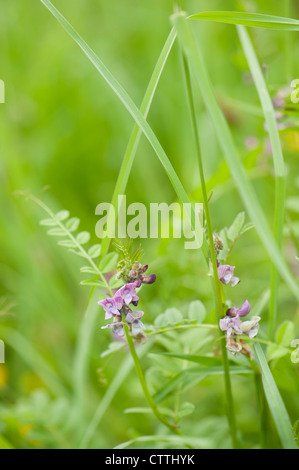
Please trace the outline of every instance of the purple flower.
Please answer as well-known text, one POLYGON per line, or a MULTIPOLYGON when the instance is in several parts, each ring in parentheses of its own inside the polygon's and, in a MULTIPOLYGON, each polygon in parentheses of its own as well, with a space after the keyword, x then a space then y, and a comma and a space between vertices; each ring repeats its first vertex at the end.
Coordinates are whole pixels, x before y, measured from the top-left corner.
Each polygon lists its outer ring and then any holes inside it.
POLYGON ((220 328, 222 331, 226 331, 226 335, 228 339, 231 335, 237 334, 241 335, 243 333, 241 329, 240 330, 241 320, 237 317, 232 318, 228 316, 225 316, 224 318, 220 320, 220 328))
POLYGON ((112 328, 114 333, 118 336, 121 337, 125 335, 124 326, 123 328, 124 323, 120 321, 118 322, 116 322, 108 324, 105 326, 100 327, 103 329, 110 328, 112 328))
POLYGON ((131 331, 133 336, 135 336, 139 335, 142 331, 144 327, 143 323, 139 320, 135 320, 132 324, 131 327, 131 331))
POLYGON ((109 319, 113 316, 119 315, 123 304, 123 300, 117 293, 111 298, 107 298, 97 303, 100 305, 104 308, 105 312, 105 320, 109 319))
POLYGON ((227 338, 226 346, 229 351, 234 355, 237 353, 242 351, 242 345, 231 336, 232 337, 227 338))
POLYGON ((140 334, 144 327, 143 323, 140 320, 144 314, 144 312, 142 311, 135 311, 129 310, 126 314, 125 318, 131 332, 132 336, 136 336, 140 334))
POLYGON ((259 328, 259 321, 262 319, 258 316, 254 316, 248 321, 242 322, 240 328, 241 329, 243 334, 245 334, 251 338, 255 337, 257 335, 259 328))
POLYGON ((220 265, 217 270, 218 272, 218 277, 221 282, 226 285, 229 283, 234 287, 236 285, 240 282, 239 278, 233 275, 235 267, 234 266, 226 265, 220 265))
POLYGON ((134 311, 130 310, 126 315, 126 322, 130 324, 132 324, 135 320, 139 320, 144 314, 144 312, 142 311, 134 311))
POLYGON ((124 336, 125 333, 122 318, 120 314, 113 316, 113 322, 105 326, 102 326, 102 329, 111 328, 112 328, 114 333, 118 336, 120 337, 124 336))
POLYGON ((142 283, 147 284, 151 284, 155 282, 156 280, 156 274, 150 274, 152 275, 144 276, 142 278, 142 283))
POLYGON ((126 284, 116 292, 115 296, 116 295, 120 296, 125 304, 128 305, 131 303, 136 306, 137 305, 139 300, 139 296, 136 294, 135 289, 136 288, 140 287, 142 281, 138 280, 137 279, 134 283, 130 283, 126 284))
POLYGON ((252 360, 254 356, 252 351, 249 345, 246 344, 242 339, 237 337, 232 336, 228 338, 227 337, 226 348, 234 355, 240 353, 248 357, 252 360))
POLYGON ((250 303, 247 301, 249 300, 245 300, 241 307, 239 309, 235 307, 233 307, 227 310, 226 315, 230 317, 245 317, 250 311, 250 303))
MULTIPOLYGON (((111 328, 116 335, 120 336, 124 336, 125 332, 124 326, 127 325, 131 336, 136 336, 139 341, 145 340, 146 338, 142 331, 144 327, 143 323, 139 320, 143 317, 144 312, 139 310, 132 310, 129 304, 138 305, 139 297, 136 292, 135 289, 140 287, 143 282, 150 284, 154 282, 156 278, 155 274, 147 276, 142 276, 146 280, 137 279, 133 282, 128 283, 116 291, 113 297, 98 302, 104 309, 106 313, 105 315, 105 319, 113 318, 113 322, 101 328, 111 328)), ((140 266, 141 271, 146 272, 148 265, 140 266)))

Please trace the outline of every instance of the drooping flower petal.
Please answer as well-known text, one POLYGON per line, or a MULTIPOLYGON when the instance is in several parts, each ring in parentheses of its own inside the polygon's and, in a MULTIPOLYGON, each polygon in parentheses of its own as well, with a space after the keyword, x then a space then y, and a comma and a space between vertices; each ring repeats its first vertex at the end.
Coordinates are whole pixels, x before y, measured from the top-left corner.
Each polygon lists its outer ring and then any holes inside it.
POLYGON ((234 338, 235 337, 229 337, 228 339, 227 337, 226 348, 233 354, 235 354, 241 351, 242 349, 241 343, 240 345, 234 338))
POLYGON ((245 334, 251 338, 255 337, 257 335, 259 328, 259 321, 262 319, 258 316, 253 316, 250 321, 241 322, 240 328, 244 334, 245 334))
POLYGON ((122 298, 123 302, 128 306, 131 302, 135 305, 137 305, 139 298, 135 291, 136 288, 140 287, 142 281, 138 280, 137 279, 134 283, 130 283, 126 284, 117 291, 116 294, 122 298))
POLYGON ((226 331, 226 335, 228 339, 232 334, 242 334, 242 330, 240 328, 241 321, 238 317, 234 317, 232 318, 228 316, 227 316, 220 320, 220 328, 222 331, 226 331))
POLYGON ((239 340, 242 347, 241 352, 244 355, 248 357, 252 360, 254 357, 253 351, 252 350, 249 345, 245 343, 241 338, 240 340, 239 340))
POLYGON ((111 298, 107 298, 103 300, 98 302, 98 304, 102 306, 104 308, 105 312, 105 319, 109 319, 113 316, 119 315, 120 312, 119 312, 122 307, 123 302, 121 298, 121 297, 115 295, 115 296, 111 298))
POLYGON ((143 323, 139 320, 135 320, 132 324, 132 330, 131 328, 132 336, 136 336, 142 331, 144 327, 143 323))
POLYGON ((226 285, 230 283, 233 287, 239 283, 240 281, 241 280, 233 275, 235 267, 234 266, 226 265, 220 265, 217 270, 218 274, 218 277, 221 282, 226 285))
POLYGON ((226 313, 229 317, 243 317, 247 315, 250 311, 250 304, 247 299, 246 299, 240 308, 233 307, 228 309, 226 313))
POLYGON ((230 317, 237 317, 238 315, 238 313, 239 309, 235 307, 233 307, 229 308, 226 312, 226 315, 230 317))
POLYGON ((142 283, 147 284, 151 284, 155 282, 156 280, 156 274, 150 274, 152 275, 144 276, 142 278, 142 283))
POLYGON ((107 325, 100 327, 103 329, 110 328, 108 329, 113 329, 113 331, 116 335, 121 337, 124 336, 125 333, 124 328, 124 323, 120 321, 118 322, 114 322, 107 325))
POLYGON ((240 317, 243 317, 247 315, 250 311, 251 307, 250 308, 250 304, 248 300, 245 300, 244 302, 238 311, 238 314, 236 314, 240 317))
POLYGON ((132 311, 132 310, 127 313, 125 319, 126 317, 126 322, 132 324, 135 320, 139 320, 144 314, 144 312, 142 311, 132 311))

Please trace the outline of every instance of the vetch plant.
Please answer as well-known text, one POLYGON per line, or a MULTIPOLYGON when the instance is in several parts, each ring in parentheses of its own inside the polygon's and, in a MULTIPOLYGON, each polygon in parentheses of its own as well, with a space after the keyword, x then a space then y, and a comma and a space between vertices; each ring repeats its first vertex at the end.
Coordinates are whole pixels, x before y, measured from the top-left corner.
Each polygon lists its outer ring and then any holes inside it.
POLYGON ((126 323, 131 335, 135 337, 140 336, 143 328, 143 324, 140 320, 145 313, 142 311, 133 310, 130 307, 131 302, 135 306, 137 306, 139 298, 135 291, 136 288, 140 287, 141 281, 138 280, 133 283, 125 284, 122 288, 118 289, 112 298, 107 298, 97 303, 105 309, 105 320, 113 318, 113 322, 102 328, 113 328, 114 333, 120 337, 125 335, 124 326, 124 322, 126 323))
MULTIPOLYGON (((67 376, 64 364, 58 373, 35 350, 30 348, 20 333, 7 328, 5 342, 16 349, 26 344, 25 361, 36 370, 55 398, 49 406, 47 396, 33 396, 33 403, 28 403, 30 417, 35 409, 42 410, 42 426, 52 432, 53 426, 49 417, 57 405, 59 436, 62 415, 66 424, 66 436, 71 429, 74 446, 84 448, 90 445, 109 406, 116 406, 115 412, 124 411, 123 421, 130 420, 130 429, 136 428, 118 448, 150 444, 204 448, 209 447, 248 447, 248 437, 240 407, 248 406, 260 423, 249 422, 249 429, 257 428, 252 446, 266 448, 274 425, 282 448, 297 448, 298 428, 292 413, 291 419, 279 389, 296 390, 297 369, 284 373, 281 360, 293 358, 291 347, 295 338, 295 320, 286 318, 278 325, 279 305, 278 288, 281 278, 297 302, 299 298, 296 272, 291 270, 287 259, 282 253, 284 230, 284 201, 287 188, 284 156, 280 144, 277 117, 247 26, 298 32, 299 22, 288 18, 238 12, 203 12, 189 17, 178 9, 172 17, 173 26, 157 63, 140 109, 96 54, 49 0, 41 0, 81 49, 136 122, 128 144, 105 222, 116 222, 119 213, 115 209, 118 197, 125 193, 140 138, 143 133, 163 166, 200 248, 193 258, 187 258, 187 250, 165 251, 143 265, 141 246, 134 252, 131 241, 117 241, 110 247, 110 239, 104 238, 101 244, 91 244, 90 232, 79 230, 80 221, 66 210, 55 212, 39 199, 27 193, 23 193, 48 215, 40 223, 57 242, 81 260, 82 285, 91 287, 86 312, 77 331, 72 331, 70 345, 75 337, 76 343, 71 377, 67 376), (258 196, 245 160, 240 157, 231 126, 216 96, 200 46, 201 40, 195 40, 194 34, 201 21, 213 21, 237 25, 236 37, 240 40, 244 60, 248 65, 260 102, 259 114, 265 122, 271 145, 274 173, 274 213, 273 228, 258 196), (194 141, 194 152, 199 174, 197 191, 203 203, 204 237, 191 200, 167 154, 148 121, 148 114, 159 79, 176 37, 180 49, 194 141), (206 167, 207 151, 204 142, 201 114, 207 112, 210 117, 225 161, 229 191, 234 186, 240 196, 240 204, 252 222, 245 223, 245 212, 239 213, 230 226, 216 231, 214 196, 209 196, 214 177, 208 181, 206 167), (254 228, 269 259, 263 260, 261 279, 251 279, 250 248, 246 246, 246 266, 233 257, 233 249, 241 236, 254 228), (144 396, 132 397, 136 382, 125 400, 115 405, 112 399, 134 380, 138 380, 144 396), (89 389, 88 372, 97 368, 98 386, 106 384, 107 388, 94 395, 89 389), (153 416, 151 435, 143 435, 142 427, 134 415, 153 416), (106 363, 113 354, 117 355, 115 376, 109 381, 105 376, 106 363), (270 286, 257 302, 253 285, 258 291, 260 284, 267 287, 269 265, 271 269, 270 286), (103 351, 92 354, 90 348, 94 335, 103 351), (249 390, 251 402, 244 405, 243 394, 237 394, 242 387, 249 390), (210 399, 209 385, 218 379, 216 391, 210 399), (89 399, 93 394, 99 401, 94 413, 89 399), (61 394, 67 397, 67 403, 55 403, 61 394), (213 402, 217 402, 217 416, 213 416, 213 402), (59 372, 67 377, 62 384, 58 378, 59 372), (134 407, 123 409, 124 404, 133 401, 134 407), (253 386, 256 390, 256 397, 253 403, 253 386), (133 364, 136 372, 129 377, 133 364), (182 399, 189 390, 188 401, 182 399), (243 289, 241 298, 235 297, 243 289), (168 261, 171 267, 164 269, 168 261)), ((22 416, 22 408, 8 412, 0 410, 0 418, 13 423, 22 416)), ((218 195, 219 213, 229 208, 218 195)), ((231 220, 229 212, 223 220, 231 220)), ((183 95, 178 97, 185 104, 183 95)))
POLYGON ((156 280, 156 274, 146 275, 145 273, 148 269, 148 265, 142 265, 139 261, 143 255, 140 247, 131 255, 132 244, 131 241, 123 243, 117 241, 115 244, 122 257, 117 266, 118 272, 115 277, 122 280, 126 283, 114 293, 113 297, 107 298, 98 302, 105 310, 105 320, 113 318, 113 322, 102 328, 112 328, 116 335, 121 337, 125 335, 124 323, 126 324, 130 334, 136 339, 145 340, 145 337, 142 331, 144 326, 141 320, 144 314, 144 311, 135 310, 130 307, 130 303, 135 307, 138 305, 139 297, 136 292, 136 289, 140 288, 142 284, 153 284, 156 280))

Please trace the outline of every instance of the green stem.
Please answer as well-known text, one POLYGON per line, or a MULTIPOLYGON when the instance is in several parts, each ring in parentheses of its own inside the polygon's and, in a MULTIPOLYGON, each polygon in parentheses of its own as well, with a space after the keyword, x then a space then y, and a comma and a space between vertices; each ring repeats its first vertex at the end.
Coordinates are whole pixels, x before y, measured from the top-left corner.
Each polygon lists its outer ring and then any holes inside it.
MULTIPOLYGON (((190 74, 186 57, 183 55, 183 60, 188 96, 191 114, 191 118, 198 158, 200 177, 203 197, 203 201, 206 219, 208 237, 210 248, 210 253, 213 269, 214 295, 218 326, 220 320, 224 315, 222 299, 222 295, 220 283, 218 278, 217 263, 213 237, 213 232, 211 219, 207 192, 206 188, 203 164, 200 146, 197 129, 196 114, 194 104, 190 74)), ((229 422, 232 441, 234 448, 238 448, 237 431, 231 383, 229 369, 229 365, 225 337, 220 342, 223 361, 225 384, 227 413, 229 422)), ((219 325, 218 327, 220 335, 222 335, 219 325)))
MULTIPOLYGON (((107 227, 112 221, 116 224, 118 217, 117 206, 118 196, 124 194, 131 171, 134 160, 142 133, 142 131, 136 122, 135 124, 129 140, 123 159, 113 193, 111 204, 115 211, 109 209, 107 217, 107 227)), ((140 111, 146 120, 162 73, 167 60, 172 48, 176 35, 174 28, 172 28, 163 48, 156 64, 141 105, 140 111)), ((102 240, 101 257, 105 255, 108 251, 111 239, 107 237, 102 240)))
MULTIPOLYGON (((182 383, 178 383, 180 384, 177 386, 175 399, 174 414, 174 418, 176 425, 179 421, 178 416, 180 404, 180 398, 182 387, 182 383)), ((183 372, 188 366, 188 361, 184 360, 183 362, 182 371, 183 372)), ((184 354, 188 354, 189 352, 189 347, 187 346, 183 349, 184 354)))
POLYGON ((180 435, 180 431, 177 429, 176 424, 172 424, 166 419, 164 415, 161 414, 149 391, 147 386, 142 368, 137 354, 135 348, 134 343, 130 335, 128 327, 125 323, 124 328, 131 355, 133 359, 136 371, 142 388, 146 399, 153 412, 159 421, 169 428, 173 433, 180 435))
MULTIPOLYGON (((281 254, 282 239, 284 216, 284 205, 286 189, 286 177, 284 160, 275 116, 275 112, 271 98, 267 89, 266 83, 253 45, 247 30, 242 26, 238 26, 237 29, 239 36, 259 97, 267 125, 272 149, 275 178, 275 195, 274 218, 274 226, 273 231, 276 244, 276 248, 281 254)), ((273 340, 277 317, 279 274, 276 264, 273 259, 271 271, 269 319, 269 337, 273 340)))
POLYGON ((19 194, 25 195, 28 199, 32 201, 43 209, 56 223, 65 233, 66 236, 73 242, 76 247, 80 252, 88 261, 93 269, 95 270, 97 274, 101 279, 104 284, 110 295, 113 295, 112 291, 104 275, 100 270, 91 257, 89 256, 87 252, 83 247, 66 227, 56 216, 54 212, 45 204, 41 200, 34 196, 23 191, 18 191, 18 195, 19 194))
MULTIPOLYGON (((293 68, 292 41, 292 37, 290 32, 285 32, 284 36, 285 62, 285 77, 287 82, 289 82, 293 77, 293 68)), ((292 17, 293 12, 292 11, 292 4, 291 0, 285 0, 284 11, 284 16, 288 18, 292 17)))
POLYGON ((240 236, 240 233, 238 233, 232 242, 230 247, 228 253, 224 262, 224 264, 227 264, 231 253, 236 242, 240 236))
POLYGON ((188 324, 186 325, 178 325, 171 327, 164 328, 160 330, 158 330, 151 332, 146 332, 147 336, 149 337, 157 335, 166 333, 172 331, 188 329, 192 328, 209 329, 217 329, 217 325, 207 324, 188 324))
MULTIPOLYGON (((274 223, 274 235, 278 246, 281 251, 282 241, 284 221, 284 204, 286 189, 286 182, 285 177, 276 176, 275 181, 275 200, 274 223)), ((269 337, 272 341, 274 339, 275 327, 277 323, 277 314, 278 296, 279 278, 279 274, 277 268, 273 262, 271 272, 270 292, 269 315, 269 337)))
POLYGON ((293 227, 292 222, 289 216, 287 216, 287 221, 290 233, 290 236, 293 242, 295 249, 296 249, 297 257, 299 257, 299 244, 293 227))

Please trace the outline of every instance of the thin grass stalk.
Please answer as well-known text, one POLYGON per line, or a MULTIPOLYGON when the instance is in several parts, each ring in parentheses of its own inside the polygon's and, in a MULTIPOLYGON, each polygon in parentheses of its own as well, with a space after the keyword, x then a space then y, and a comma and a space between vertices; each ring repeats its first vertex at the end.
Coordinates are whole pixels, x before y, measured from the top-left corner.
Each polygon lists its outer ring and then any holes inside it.
MULTIPOLYGON (((180 202, 189 205, 190 201, 187 193, 172 165, 167 155, 153 130, 140 111, 132 99, 112 74, 101 60, 83 39, 74 28, 51 2, 50 0, 40 0, 48 9, 69 35, 74 40, 110 87, 119 99, 140 128, 152 147, 159 159, 167 174, 180 202)), ((188 220, 197 240, 201 246, 203 254, 207 260, 207 253, 208 249, 202 235, 201 229, 197 231, 194 223, 196 215, 192 204, 190 212, 186 209, 185 213, 188 220)))
POLYGON ((255 344, 254 349, 257 362, 261 370, 263 387, 268 405, 275 423, 277 431, 284 449, 298 449, 298 447, 295 440, 291 422, 288 413, 277 386, 275 382, 265 356, 262 348, 260 344, 255 344))
POLYGON ((160 422, 169 428, 173 433, 180 435, 180 432, 177 427, 175 423, 173 424, 168 421, 165 416, 161 414, 157 407, 157 406, 152 397, 147 386, 143 371, 137 354, 135 348, 133 340, 129 333, 128 326, 125 324, 124 326, 126 337, 129 347, 135 366, 136 371, 146 399, 148 403, 154 414, 160 422))
MULTIPOLYGON (((260 100, 263 110, 269 133, 273 157, 275 177, 275 193, 274 216, 274 226, 273 230, 275 239, 279 249, 281 252, 282 243, 284 216, 284 206, 286 190, 286 176, 284 160, 279 137, 273 104, 267 88, 265 80, 256 55, 252 42, 246 29, 244 26, 237 26, 237 31, 253 78, 260 100)), ((273 341, 275 328, 277 322, 278 300, 279 274, 276 265, 272 262, 270 289, 269 318, 269 336, 273 341)))
MULTIPOLYGON (((97 316, 97 291, 95 287, 91 287, 90 293, 86 310, 78 338, 74 362, 74 368, 75 372, 74 377, 75 383, 74 390, 76 390, 75 406, 76 410, 82 410, 87 380, 87 365, 90 347, 89 347, 97 316)), ((142 132, 139 126, 135 124, 127 146, 114 191, 111 203, 116 208, 118 195, 123 194, 125 190, 137 150, 142 132)), ((141 106, 140 111, 146 119, 149 112, 158 83, 171 50, 175 39, 175 32, 173 27, 163 47, 163 48, 156 64, 145 94, 141 106)), ((102 243, 101 258, 109 251, 110 239, 105 238, 102 243)))
MULTIPOLYGON (((121 363, 119 368, 117 372, 106 391, 99 404, 90 422, 86 428, 82 438, 81 439, 78 448, 80 449, 84 449, 88 448, 88 446, 102 419, 110 404, 114 398, 121 385, 133 367, 134 365, 133 361, 131 356, 127 356, 121 363)), ((150 349, 151 345, 148 343, 144 345, 144 346, 140 352, 139 357, 143 356, 150 349)))
MULTIPOLYGON (((284 39, 284 43, 285 67, 285 78, 287 83, 292 80, 293 76, 293 63, 292 38, 290 33, 286 31, 284 39)), ((284 11, 285 17, 291 17, 293 12, 292 11, 292 0, 285 0, 284 5, 284 11)))
MULTIPOLYGON (((81 37, 72 26, 49 0, 40 0, 44 4, 65 30, 78 45, 115 93, 126 108, 149 141, 163 166, 181 203, 191 203, 183 186, 165 152, 156 136, 140 111, 130 97, 99 58, 81 37)), ((89 314, 85 316, 85 320, 80 331, 80 337, 76 353, 75 361, 78 362, 78 369, 81 373, 80 378, 76 382, 80 389, 76 396, 83 397, 85 387, 85 383, 84 379, 87 373, 87 355, 90 347, 84 343, 92 333, 96 313, 95 308, 97 307, 90 304, 95 301, 96 292, 93 288, 90 293, 89 302, 87 311, 89 314)), ((189 219, 192 230, 194 227, 192 221, 195 220, 195 213, 191 206, 191 214, 186 214, 189 219)), ((206 260, 208 251, 205 238, 201 250, 206 260)), ((79 409, 83 407, 83 399, 81 398, 78 403, 79 409)), ((200 242, 202 235, 195 231, 195 235, 200 242)))
MULTIPOLYGON (((142 133, 141 128, 136 124, 135 124, 128 143, 118 175, 112 198, 111 203, 115 210, 115 223, 116 223, 118 215, 116 211, 118 196, 124 194, 137 150, 142 133)), ((175 29, 173 27, 164 45, 153 72, 140 107, 140 111, 146 120, 148 115, 158 84, 176 37, 175 29)), ((107 236, 102 242, 101 257, 105 255, 108 251, 111 240, 107 236)), ((108 226, 114 215, 110 209, 107 216, 107 224, 108 226)))
POLYGON ((190 25, 190 20, 188 20, 186 14, 182 12, 178 12, 174 17, 179 39, 184 46, 185 53, 190 60, 190 64, 192 67, 204 102, 213 122, 223 154, 226 159, 233 179, 246 209, 253 223, 255 224, 257 232, 270 258, 277 268, 297 300, 299 300, 299 293, 298 284, 286 263, 278 247, 256 194, 249 180, 237 150, 228 124, 215 96, 210 78, 202 55, 195 41, 190 25))
POLYGON ((211 258, 213 270, 213 278, 215 307, 217 316, 218 327, 219 333, 222 338, 220 341, 223 362, 226 396, 226 406, 233 447, 238 449, 237 430, 231 382, 229 369, 229 365, 225 339, 219 326, 219 321, 224 315, 220 282, 218 278, 216 253, 214 245, 212 224, 206 187, 205 180, 202 156, 198 134, 196 115, 194 104, 190 74, 187 59, 183 53, 183 61, 187 92, 191 116, 192 126, 194 135, 196 151, 198 160, 204 207, 211 258))

